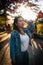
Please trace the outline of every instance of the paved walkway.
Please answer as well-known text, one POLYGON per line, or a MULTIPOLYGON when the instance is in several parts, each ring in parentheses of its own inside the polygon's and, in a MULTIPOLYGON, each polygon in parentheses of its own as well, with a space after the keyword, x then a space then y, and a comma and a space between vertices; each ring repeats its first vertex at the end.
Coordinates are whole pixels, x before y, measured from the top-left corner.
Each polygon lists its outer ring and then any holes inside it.
MULTIPOLYGON (((6 39, 5 38, 1 38, 4 39, 4 42, 1 41, 1 43, 0 43, 0 65, 11 65, 11 59, 10 59, 10 47, 9 47, 9 38, 10 38, 10 34, 8 34, 6 35, 6 33, 5 34, 3 33, 3 35, 0 33, 2 36, 6 37, 6 39), (5 35, 5 36, 4 35, 5 35), (6 39, 7 39, 7 40, 6 39)), ((42 48, 43 46, 42 46, 43 44, 42 45, 39 44, 40 42, 38 42, 36 43, 37 40, 32 39, 32 46, 29 46, 28 52, 29 52, 29 63, 30 65, 35 65, 35 58, 39 56, 35 56, 40 53, 39 52, 38 49, 40 49, 41 51, 43 51, 43 49, 42 48)), ((40 41, 38 40, 38 41, 40 41)), ((41 41, 43 43, 42 41, 41 41)))

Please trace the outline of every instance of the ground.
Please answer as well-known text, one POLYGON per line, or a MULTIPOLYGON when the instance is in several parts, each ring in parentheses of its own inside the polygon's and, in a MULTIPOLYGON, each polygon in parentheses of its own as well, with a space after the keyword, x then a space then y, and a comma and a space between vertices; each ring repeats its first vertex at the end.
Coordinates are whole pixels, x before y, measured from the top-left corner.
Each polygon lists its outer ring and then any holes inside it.
MULTIPOLYGON (((32 46, 29 45, 29 50, 28 48, 29 56, 29 64, 32 65, 37 65, 38 63, 42 63, 43 61, 42 57, 43 58, 43 40, 37 38, 35 39, 36 38, 32 39, 32 46), (39 60, 40 59, 40 62, 39 60), (40 56, 41 56, 41 57, 40 57, 40 56)), ((0 35, 0 65, 11 65, 10 52, 10 48, 9 44, 10 38, 11 33, 1 32, 0 35)))

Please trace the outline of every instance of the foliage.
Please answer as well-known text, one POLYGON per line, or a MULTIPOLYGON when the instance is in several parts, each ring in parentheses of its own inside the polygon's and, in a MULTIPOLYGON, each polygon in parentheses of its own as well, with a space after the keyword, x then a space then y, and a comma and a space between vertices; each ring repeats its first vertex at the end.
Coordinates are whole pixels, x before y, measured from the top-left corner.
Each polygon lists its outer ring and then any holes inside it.
POLYGON ((0 15, 0 26, 2 26, 6 23, 5 22, 0 15))
POLYGON ((42 33, 40 34, 43 35, 43 18, 39 18, 38 20, 37 18, 35 24, 36 22, 36 26, 38 34, 42 33))

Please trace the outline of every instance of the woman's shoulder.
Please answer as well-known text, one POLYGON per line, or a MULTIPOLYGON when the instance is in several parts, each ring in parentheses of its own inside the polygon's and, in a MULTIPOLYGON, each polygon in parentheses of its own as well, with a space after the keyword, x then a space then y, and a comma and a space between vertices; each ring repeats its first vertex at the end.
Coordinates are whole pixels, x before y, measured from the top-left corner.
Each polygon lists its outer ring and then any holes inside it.
POLYGON ((11 35, 17 35, 19 33, 15 30, 14 29, 11 33, 11 35))
POLYGON ((27 29, 29 28, 24 28, 25 33, 26 32, 31 32, 27 29))

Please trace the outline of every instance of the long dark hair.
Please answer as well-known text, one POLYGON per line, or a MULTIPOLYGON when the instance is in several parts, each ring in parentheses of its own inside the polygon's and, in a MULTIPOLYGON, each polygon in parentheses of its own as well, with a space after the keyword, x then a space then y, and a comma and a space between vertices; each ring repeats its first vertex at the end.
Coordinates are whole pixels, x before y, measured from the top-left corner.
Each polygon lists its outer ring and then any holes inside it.
POLYGON ((18 18, 23 18, 20 16, 16 17, 15 17, 13 25, 13 29, 14 29, 20 32, 20 31, 17 25, 15 24, 18 22, 18 18))

